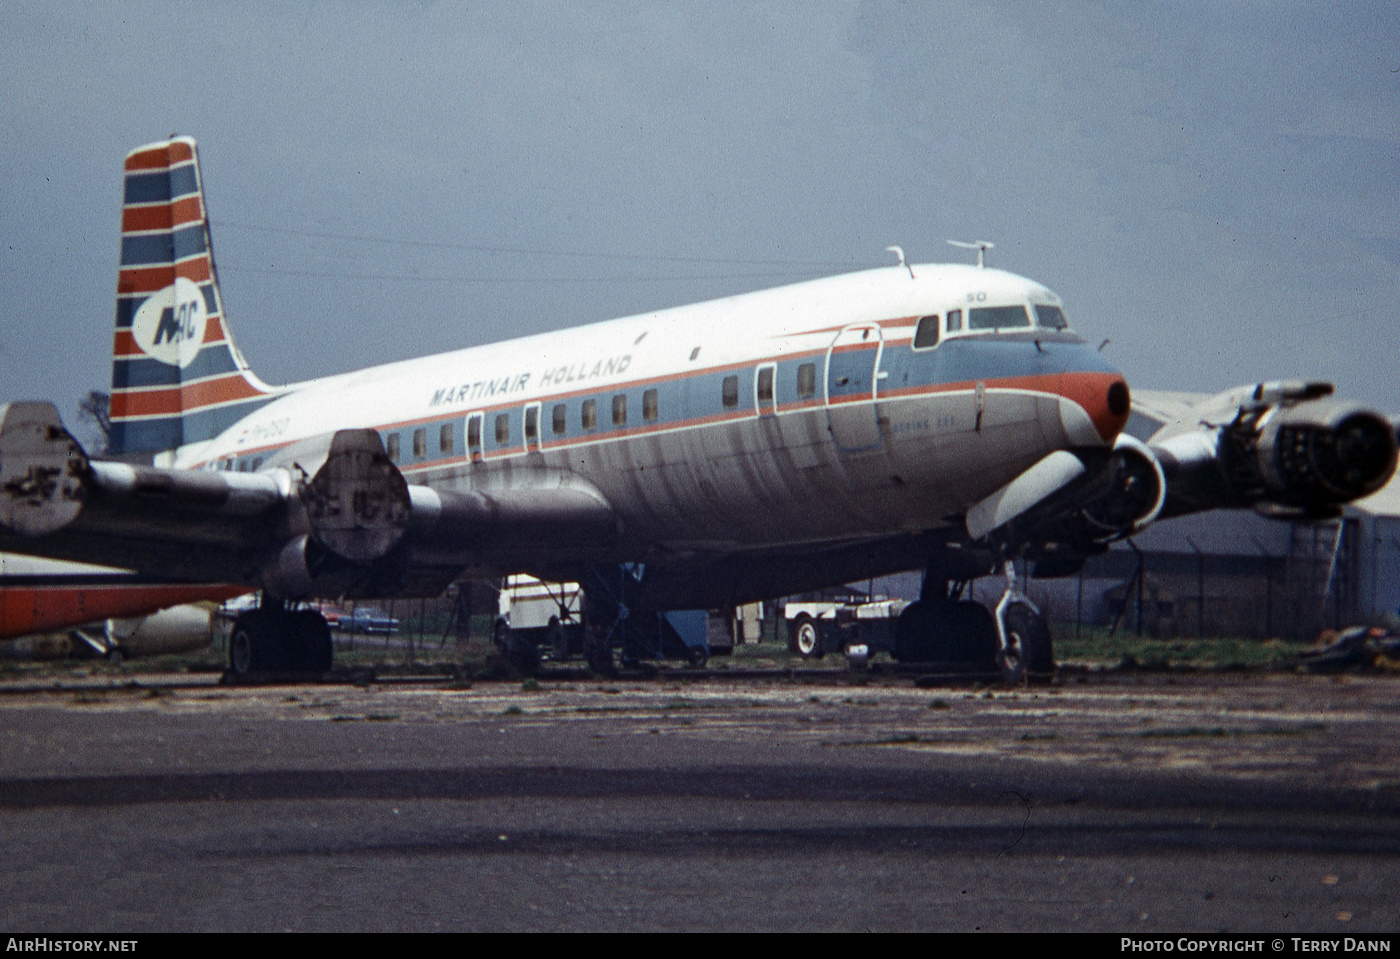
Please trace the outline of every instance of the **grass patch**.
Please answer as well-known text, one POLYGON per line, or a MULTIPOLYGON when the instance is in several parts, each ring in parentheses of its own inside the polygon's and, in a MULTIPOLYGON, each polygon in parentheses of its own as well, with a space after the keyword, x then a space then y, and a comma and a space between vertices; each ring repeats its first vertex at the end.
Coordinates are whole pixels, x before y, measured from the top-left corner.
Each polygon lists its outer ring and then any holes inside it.
POLYGON ((1197 638, 1162 638, 1140 637, 1122 630, 1110 638, 1107 628, 1083 629, 1079 638, 1075 638, 1073 625, 1059 625, 1054 631, 1055 656, 1061 661, 1088 661, 1125 669, 1159 670, 1173 668, 1191 668, 1225 670, 1282 669, 1295 665, 1299 654, 1310 647, 1311 643, 1286 641, 1277 639, 1263 640, 1237 637, 1197 638))

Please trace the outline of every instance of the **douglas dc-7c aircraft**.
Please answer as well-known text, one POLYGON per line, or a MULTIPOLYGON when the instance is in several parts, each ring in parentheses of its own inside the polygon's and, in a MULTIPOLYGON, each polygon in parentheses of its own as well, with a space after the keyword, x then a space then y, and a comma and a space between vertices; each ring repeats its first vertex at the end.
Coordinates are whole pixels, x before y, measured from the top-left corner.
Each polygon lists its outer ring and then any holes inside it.
POLYGON ((1014 560, 1045 576, 1071 574, 1091 555, 1159 518, 1219 507, 1257 506, 1285 516, 1324 516, 1386 484, 1396 467, 1396 433, 1385 417, 1332 397, 1328 383, 1265 383, 1230 391, 1143 443, 1123 434, 1132 403, 1125 379, 1069 328, 1059 297, 1037 282, 980 265, 893 265, 274 388, 257 379, 234 344, 218 288, 194 140, 180 137, 134 150, 126 159, 111 412, 114 461, 90 459, 47 403, 12 403, 0 410, 0 549, 130 569, 149 580, 238 583, 262 590, 263 602, 236 622, 230 652, 235 671, 330 666, 327 622, 300 600, 438 595, 453 579, 522 573, 585 584, 588 657, 597 669, 668 628, 668 611, 718 608, 912 568, 925 570, 923 594, 896 623, 897 658, 996 664, 1011 681, 1054 667, 1045 619, 1015 586, 1014 560), (960 598, 967 582, 1004 570, 1008 589, 993 611, 960 598))

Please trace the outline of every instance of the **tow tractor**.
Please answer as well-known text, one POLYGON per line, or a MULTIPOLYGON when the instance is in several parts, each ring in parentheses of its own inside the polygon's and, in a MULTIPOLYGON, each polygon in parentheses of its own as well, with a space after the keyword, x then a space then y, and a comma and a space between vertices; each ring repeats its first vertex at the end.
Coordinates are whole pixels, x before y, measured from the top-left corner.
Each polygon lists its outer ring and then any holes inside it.
POLYGON ((863 668, 874 652, 893 652, 895 622, 909 603, 904 600, 878 595, 869 595, 852 590, 842 597, 829 594, 822 598, 788 600, 783 615, 787 625, 790 651, 806 659, 817 660, 829 653, 843 653, 853 668, 863 668))

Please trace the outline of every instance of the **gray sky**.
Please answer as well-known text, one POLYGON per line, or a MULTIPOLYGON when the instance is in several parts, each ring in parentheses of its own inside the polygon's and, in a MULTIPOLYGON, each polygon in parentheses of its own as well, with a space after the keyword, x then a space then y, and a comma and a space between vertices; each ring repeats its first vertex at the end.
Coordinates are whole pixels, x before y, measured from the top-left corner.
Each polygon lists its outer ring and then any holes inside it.
POLYGON ((900 243, 913 261, 967 260, 946 238, 993 240, 992 264, 1042 281, 1063 296, 1072 322, 1140 387, 1215 390, 1270 377, 1332 378, 1347 395, 1400 412, 1394 324, 1400 299, 1400 26, 1392 3, 733 2, 729 3, 15 3, 0 1, 0 174, 0 399, 52 398, 72 424, 78 397, 109 384, 122 159, 129 148, 179 132, 198 138, 227 315, 245 356, 264 379, 277 383, 890 262, 885 246, 900 243))

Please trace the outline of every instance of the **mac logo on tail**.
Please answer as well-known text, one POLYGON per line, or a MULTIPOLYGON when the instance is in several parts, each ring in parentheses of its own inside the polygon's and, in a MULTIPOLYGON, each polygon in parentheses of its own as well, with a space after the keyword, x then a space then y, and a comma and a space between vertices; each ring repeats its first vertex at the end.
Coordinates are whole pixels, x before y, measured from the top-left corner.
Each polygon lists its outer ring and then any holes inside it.
POLYGON ((163 363, 183 368, 188 367, 195 359, 204 340, 207 313, 203 293, 195 283, 185 278, 177 278, 174 283, 149 297, 138 310, 133 320, 132 333, 137 345, 149 356, 163 363))

